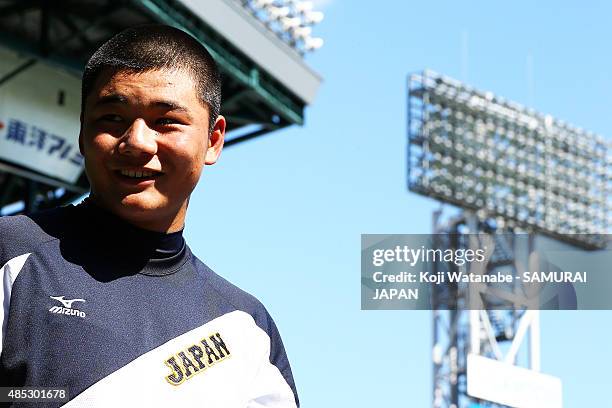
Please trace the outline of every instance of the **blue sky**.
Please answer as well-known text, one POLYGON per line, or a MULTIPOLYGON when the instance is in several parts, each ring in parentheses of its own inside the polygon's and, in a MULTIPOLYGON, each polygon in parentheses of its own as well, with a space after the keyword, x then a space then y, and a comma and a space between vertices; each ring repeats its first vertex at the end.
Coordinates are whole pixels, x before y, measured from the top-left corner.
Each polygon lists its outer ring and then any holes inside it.
MULTIPOLYGON (((431 211, 438 206, 435 202, 406 191, 406 80, 409 73, 429 68, 609 137, 612 133, 609 110, 612 105, 612 57, 607 43, 612 34, 609 18, 612 6, 604 2, 522 1, 507 3, 477 1, 455 2, 366 2, 334 0, 321 2, 327 18, 314 32, 325 39, 325 46, 306 60, 325 79, 314 104, 306 111, 306 125, 284 130, 226 150, 218 164, 207 169, 191 200, 186 232, 192 250, 218 273, 257 296, 268 308, 281 330, 304 407, 422 407, 431 406, 431 311, 360 311, 360 233, 430 233, 431 211)), ((609 340, 612 336, 612 312, 545 312, 542 316, 542 371, 563 379, 564 407, 602 406, 609 381, 607 366, 612 362, 609 340)))

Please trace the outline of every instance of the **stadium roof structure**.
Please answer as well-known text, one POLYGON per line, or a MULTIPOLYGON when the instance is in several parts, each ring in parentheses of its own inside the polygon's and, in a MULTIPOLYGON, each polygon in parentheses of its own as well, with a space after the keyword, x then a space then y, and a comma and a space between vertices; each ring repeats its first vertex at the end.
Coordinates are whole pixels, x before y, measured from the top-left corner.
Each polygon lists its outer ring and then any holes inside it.
MULTIPOLYGON (((272 11, 289 9, 264 0, 63 0, 59 1, 31 0, 0 0, 0 46, 27 57, 23 63, 0 76, 0 86, 40 62, 80 75, 85 62, 98 46, 123 29, 135 25, 158 22, 172 25, 190 33, 204 44, 219 64, 223 74, 223 93, 222 112, 228 120, 228 137, 226 147, 290 125, 304 123, 304 108, 313 101, 322 79, 303 62, 304 47, 298 48, 295 42, 288 42, 272 29, 272 25, 258 17, 262 4, 272 11)), ((39 177, 36 186, 39 201, 45 201, 38 208, 50 207, 70 201, 88 189, 87 181, 84 173, 75 185, 64 185, 39 177), (59 186, 66 188, 66 193, 54 199, 46 199, 59 186)), ((0 167, 0 208, 23 198, 31 174, 18 168, 9 173, 6 165, 0 167)), ((296 18, 285 14, 281 17, 293 26, 286 30, 311 30, 294 25, 296 18)), ((302 37, 302 43, 314 40, 315 48, 322 44, 322 40, 302 37)), ((288 0, 289 6, 299 7, 299 2, 288 0)))

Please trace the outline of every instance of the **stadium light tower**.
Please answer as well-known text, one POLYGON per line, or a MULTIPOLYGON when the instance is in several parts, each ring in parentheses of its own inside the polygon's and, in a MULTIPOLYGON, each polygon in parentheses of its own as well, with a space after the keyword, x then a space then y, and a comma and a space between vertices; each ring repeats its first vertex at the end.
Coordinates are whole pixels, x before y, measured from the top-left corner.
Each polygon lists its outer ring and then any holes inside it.
MULTIPOLYGON (((410 76, 408 82, 408 187, 412 191, 458 207, 461 213, 447 220, 442 219, 441 210, 434 213, 433 229, 440 248, 466 248, 486 244, 491 251, 489 261, 479 273, 487 273, 504 268, 518 270, 522 265, 536 271, 539 266, 534 246, 535 234, 542 234, 554 240, 585 249, 606 248, 610 223, 611 159, 609 142, 597 135, 486 92, 481 92, 450 78, 428 71, 410 76)), ((493 301, 487 295, 500 288, 482 287, 476 295, 466 285, 442 285, 433 291, 433 407, 438 408, 469 408, 487 406, 501 406, 539 408, 559 408, 561 404, 561 380, 540 373, 540 331, 538 311, 523 307, 525 303, 516 287, 510 287, 502 301, 493 301)))

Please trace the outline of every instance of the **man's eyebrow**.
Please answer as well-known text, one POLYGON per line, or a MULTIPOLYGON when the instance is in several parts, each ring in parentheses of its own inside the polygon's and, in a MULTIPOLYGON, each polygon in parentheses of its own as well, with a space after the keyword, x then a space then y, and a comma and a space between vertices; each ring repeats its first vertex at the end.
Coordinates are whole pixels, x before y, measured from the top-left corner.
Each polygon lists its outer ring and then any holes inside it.
MULTIPOLYGON (((171 111, 176 111, 189 114, 189 109, 186 107, 174 101, 170 100, 156 100, 151 103, 151 106, 158 108, 162 108, 171 111)), ((103 105, 119 103, 120 104, 127 104, 128 100, 126 96, 119 94, 114 93, 102 96, 96 101, 95 106, 99 106, 103 105)))
POLYGON ((151 105, 158 108, 162 108, 166 110, 184 113, 188 119, 188 120, 192 120, 192 116, 189 109, 187 107, 180 104, 174 101, 168 100, 156 100, 151 103, 151 105))
POLYGON ((157 107, 163 108, 168 110, 177 111, 188 113, 190 111, 187 107, 180 104, 174 101, 168 100, 155 100, 157 101, 153 101, 151 105, 157 107))
POLYGON ((128 100, 126 99, 128 98, 123 95, 119 94, 110 94, 99 97, 95 104, 96 107, 99 106, 116 103, 127 104, 128 100))

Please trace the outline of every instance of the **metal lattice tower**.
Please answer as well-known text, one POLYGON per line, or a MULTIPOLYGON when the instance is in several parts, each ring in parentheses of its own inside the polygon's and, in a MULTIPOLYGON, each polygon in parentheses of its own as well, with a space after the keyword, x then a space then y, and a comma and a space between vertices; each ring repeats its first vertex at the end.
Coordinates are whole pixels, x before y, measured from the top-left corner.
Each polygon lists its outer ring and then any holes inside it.
MULTIPOLYGON (((488 247, 487 262, 455 267, 465 273, 489 274, 495 271, 512 274, 527 267, 535 271, 540 266, 534 241, 539 234, 584 249, 601 249, 607 246, 605 234, 610 230, 611 144, 602 137, 486 92, 481 92, 455 80, 429 71, 409 76, 408 84, 408 187, 412 191, 458 207, 461 212, 443 221, 441 210, 434 213, 433 230, 438 249, 458 249, 488 247)), ((486 406, 527 406, 536 408, 561 406, 561 380, 540 373, 540 336, 539 313, 524 292, 512 284, 503 285, 451 283, 436 286, 433 291, 433 408, 470 408, 486 406), (497 396, 476 385, 494 382, 501 374, 495 368, 515 374, 514 378, 534 379, 552 398, 541 400, 537 392, 531 391, 527 379, 523 383, 523 399, 520 403, 507 392, 503 395, 503 381, 497 385, 497 396), (486 371, 491 378, 476 378, 486 371)), ((449 265, 432 265, 442 268, 449 265)))
MULTIPOLYGON (((539 335, 539 312, 535 310, 525 310, 520 299, 512 298, 518 291, 511 285, 493 288, 494 296, 486 297, 491 288, 484 285, 476 291, 473 284, 459 283, 433 287, 433 338, 432 357, 434 365, 433 376, 433 408, 446 408, 499 407, 503 406, 472 397, 468 393, 468 355, 475 355, 506 362, 538 372, 540 368, 539 335), (508 296, 500 301, 501 290, 508 296)), ((493 229, 486 220, 480 220, 472 213, 466 212, 445 222, 441 220, 441 211, 434 214, 434 235, 437 240, 436 247, 440 249, 463 249, 487 246, 490 251, 487 264, 463 268, 463 272, 486 274, 501 270, 513 275, 527 259, 533 248, 533 242, 525 233, 518 240, 516 235, 502 229, 493 229)))

